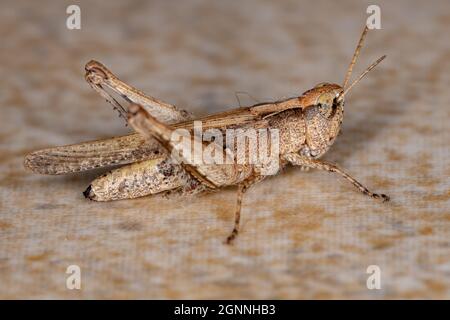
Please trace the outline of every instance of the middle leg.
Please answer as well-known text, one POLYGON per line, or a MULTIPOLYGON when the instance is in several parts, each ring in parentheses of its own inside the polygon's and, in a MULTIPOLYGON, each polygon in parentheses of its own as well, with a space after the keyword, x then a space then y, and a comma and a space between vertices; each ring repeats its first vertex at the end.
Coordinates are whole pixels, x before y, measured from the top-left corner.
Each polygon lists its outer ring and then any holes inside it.
POLYGON ((236 203, 235 212, 234 226, 232 231, 229 235, 226 240, 226 244, 232 244, 233 240, 238 236, 239 230, 241 214, 243 195, 251 186, 257 182, 262 180, 263 176, 258 175, 254 175, 239 184, 238 183, 237 199, 236 203))

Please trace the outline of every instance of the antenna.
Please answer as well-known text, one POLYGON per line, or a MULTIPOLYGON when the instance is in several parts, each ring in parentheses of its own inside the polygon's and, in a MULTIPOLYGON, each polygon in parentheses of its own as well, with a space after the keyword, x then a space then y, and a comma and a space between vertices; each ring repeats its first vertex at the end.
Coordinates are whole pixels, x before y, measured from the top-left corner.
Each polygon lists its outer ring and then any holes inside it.
POLYGON ((378 59, 367 68, 353 83, 344 90, 342 94, 340 94, 338 98, 341 99, 349 92, 351 88, 355 86, 363 77, 379 64, 382 60, 386 58, 386 55, 384 55, 378 59))
POLYGON ((351 76, 353 68, 356 62, 360 52, 365 37, 369 29, 368 29, 367 25, 366 25, 362 33, 357 46, 354 53, 350 64, 347 71, 342 88, 346 89, 345 88, 351 76))

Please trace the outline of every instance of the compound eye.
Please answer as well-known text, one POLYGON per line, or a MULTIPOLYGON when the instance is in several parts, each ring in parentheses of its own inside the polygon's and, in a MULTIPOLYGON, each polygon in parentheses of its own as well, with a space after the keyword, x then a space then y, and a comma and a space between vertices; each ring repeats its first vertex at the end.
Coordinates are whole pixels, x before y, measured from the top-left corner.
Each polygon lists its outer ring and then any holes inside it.
POLYGON ((317 104, 323 105, 332 106, 334 98, 334 97, 335 96, 330 93, 322 93, 317 99, 317 104))
POLYGON ((332 109, 334 96, 333 95, 328 93, 323 93, 325 94, 320 95, 318 99, 317 100, 317 105, 319 106, 319 110, 320 114, 326 118, 327 118, 331 116, 333 112, 333 107, 332 109))

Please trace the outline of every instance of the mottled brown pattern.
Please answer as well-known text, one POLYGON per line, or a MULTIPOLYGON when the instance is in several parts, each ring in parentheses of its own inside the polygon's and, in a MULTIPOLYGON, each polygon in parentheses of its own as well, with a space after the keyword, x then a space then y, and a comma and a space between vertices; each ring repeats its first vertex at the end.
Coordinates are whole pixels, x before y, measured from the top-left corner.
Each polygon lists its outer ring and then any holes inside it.
MULTIPOLYGON (((330 174, 312 170, 306 173, 289 167, 283 175, 271 178, 248 191, 243 202, 241 233, 233 248, 221 244, 232 222, 235 203, 235 189, 175 202, 158 197, 105 203, 87 202, 79 192, 103 171, 60 177, 30 175, 22 168, 23 156, 34 149, 120 135, 129 132, 115 112, 84 83, 84 64, 91 59, 101 60, 124 79, 151 95, 199 115, 210 114, 236 104, 234 91, 245 91, 263 102, 294 96, 322 81, 341 82, 363 23, 368 2, 352 1, 317 1, 301 3, 297 1, 249 1, 241 2, 188 0, 174 5, 169 2, 109 1, 80 1, 83 22, 80 32, 65 29, 66 3, 3 1, 7 10, 0 11, 1 60, 0 71, 0 264, 0 297, 55 298, 440 298, 450 298, 450 218, 448 126, 450 118, 449 72, 450 42, 446 40, 450 22, 447 1, 379 1, 382 11, 382 31, 369 33, 356 74, 382 52, 388 55, 381 68, 371 73, 347 98, 343 131, 324 158, 339 163, 360 180, 389 194, 393 200, 385 206, 355 192, 351 187, 330 174), (66 267, 76 263, 82 268, 82 291, 70 291, 65 288, 66 267), (382 269, 382 290, 366 290, 366 268, 375 263, 382 269)), ((242 105, 254 104, 253 99, 242 96, 242 105)))
POLYGON ((111 171, 95 179, 84 192, 84 195, 91 200, 100 201, 106 201, 126 199, 131 199, 157 193, 176 189, 180 189, 184 186, 192 183, 193 178, 183 169, 181 165, 172 163, 169 159, 163 158, 156 158, 156 159, 137 162, 111 171))
POLYGON ((116 137, 88 142, 72 145, 49 148, 35 151, 25 156, 24 166, 31 169, 35 172, 43 174, 63 174, 84 171, 107 166, 116 165, 120 165, 152 159, 160 157, 166 151, 155 140, 147 141, 137 134, 131 134, 120 137, 116 137))

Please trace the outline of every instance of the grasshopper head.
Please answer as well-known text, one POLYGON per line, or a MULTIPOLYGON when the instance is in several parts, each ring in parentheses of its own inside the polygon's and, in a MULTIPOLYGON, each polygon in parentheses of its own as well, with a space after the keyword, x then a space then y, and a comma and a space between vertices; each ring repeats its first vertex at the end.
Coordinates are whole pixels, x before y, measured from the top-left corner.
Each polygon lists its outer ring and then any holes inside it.
POLYGON ((344 100, 342 94, 344 90, 341 86, 337 84, 327 83, 320 83, 311 89, 303 93, 301 97, 301 101, 302 105, 307 106, 314 106, 318 105, 323 106, 324 112, 328 109, 332 108, 333 106, 336 107, 339 105, 343 105, 344 100))
POLYGON ((318 157, 325 153, 333 143, 340 130, 343 118, 344 108, 344 100, 341 96, 343 89, 340 85, 328 83, 320 83, 313 88, 305 92, 301 97, 303 106, 305 106, 303 110, 306 127, 306 142, 308 146, 304 151, 306 156, 314 157, 318 157))
POLYGON ((302 100, 302 105, 306 106, 305 111, 309 109, 311 110, 314 109, 321 116, 328 121, 333 121, 337 116, 341 122, 342 120, 343 109, 344 103, 344 98, 342 94, 344 90, 341 86, 337 84, 327 83, 319 83, 314 87, 304 93, 301 98, 302 100))
POLYGON ((313 88, 304 93, 302 97, 302 105, 307 106, 318 106, 324 116, 328 118, 333 115, 335 111, 341 109, 343 112, 344 99, 347 93, 366 75, 386 57, 385 54, 373 63, 363 72, 360 75, 356 80, 349 84, 349 81, 352 74, 353 68, 356 63, 358 57, 365 37, 369 29, 365 26, 358 43, 349 66, 346 73, 344 81, 342 86, 337 84, 325 83, 320 83, 313 88))
POLYGON ((364 39, 368 31, 367 25, 363 31, 349 66, 342 86, 336 84, 326 83, 320 83, 313 88, 305 92, 300 98, 305 118, 306 128, 306 141, 307 147, 301 150, 306 156, 315 157, 319 157, 326 152, 333 143, 340 131, 343 118, 344 108, 344 99, 347 93, 368 73, 386 57, 385 55, 381 57, 373 63, 355 80, 350 85, 349 82, 353 68, 357 60, 364 39))

